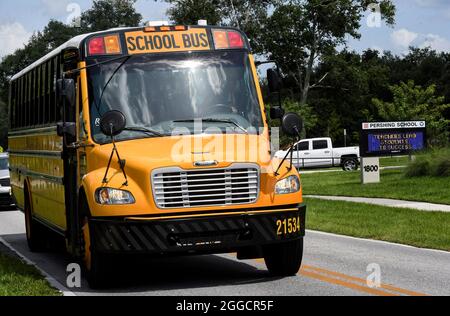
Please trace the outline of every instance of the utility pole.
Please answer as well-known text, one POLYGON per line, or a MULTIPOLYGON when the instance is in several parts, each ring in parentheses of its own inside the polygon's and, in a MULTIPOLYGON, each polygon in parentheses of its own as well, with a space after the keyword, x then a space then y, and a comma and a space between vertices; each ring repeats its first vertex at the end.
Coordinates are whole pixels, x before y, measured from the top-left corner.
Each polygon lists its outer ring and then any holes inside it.
POLYGON ((344 129, 344 147, 347 147, 347 129, 344 129))

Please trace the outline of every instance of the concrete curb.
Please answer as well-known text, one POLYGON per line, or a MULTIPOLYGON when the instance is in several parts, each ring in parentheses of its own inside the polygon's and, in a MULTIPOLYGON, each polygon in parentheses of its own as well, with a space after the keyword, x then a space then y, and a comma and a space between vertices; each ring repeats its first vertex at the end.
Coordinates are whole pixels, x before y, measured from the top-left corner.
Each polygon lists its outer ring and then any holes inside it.
POLYGON ((423 251, 440 253, 441 254, 449 255, 450 257, 450 252, 448 251, 436 249, 424 248, 403 244, 373 239, 368 239, 359 237, 355 237, 346 235, 342 235, 331 233, 313 230, 306 230, 307 233, 311 233, 316 234, 330 236, 340 238, 356 240, 361 241, 366 241, 375 243, 384 244, 392 246, 396 246, 400 247, 413 249, 423 251))

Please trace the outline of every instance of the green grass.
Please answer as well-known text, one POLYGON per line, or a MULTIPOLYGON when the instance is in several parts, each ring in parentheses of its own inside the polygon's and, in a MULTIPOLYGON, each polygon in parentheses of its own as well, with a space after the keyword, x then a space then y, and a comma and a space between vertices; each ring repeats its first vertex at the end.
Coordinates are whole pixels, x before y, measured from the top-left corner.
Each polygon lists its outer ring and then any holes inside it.
POLYGON ((440 177, 430 177, 408 178, 404 175, 404 170, 381 170, 381 183, 375 184, 362 185, 360 181, 360 172, 338 172, 307 174, 302 175, 303 191, 304 195, 320 195, 339 196, 362 197, 388 198, 413 201, 417 201, 450 205, 450 178, 440 177))
POLYGON ((410 161, 408 156, 401 156, 399 157, 386 157, 380 158, 380 163, 381 167, 403 166, 406 166, 410 161))
POLYGON ((373 239, 405 244, 418 247, 444 250, 450 252, 450 213, 434 212, 423 212, 415 210, 395 208, 357 203, 336 201, 327 201, 315 199, 307 199, 307 229, 328 232, 338 234, 369 239, 373 239))
POLYGON ((51 287, 41 274, 33 267, 24 263, 18 259, 0 253, 0 296, 57 296, 61 295, 59 291, 51 287))

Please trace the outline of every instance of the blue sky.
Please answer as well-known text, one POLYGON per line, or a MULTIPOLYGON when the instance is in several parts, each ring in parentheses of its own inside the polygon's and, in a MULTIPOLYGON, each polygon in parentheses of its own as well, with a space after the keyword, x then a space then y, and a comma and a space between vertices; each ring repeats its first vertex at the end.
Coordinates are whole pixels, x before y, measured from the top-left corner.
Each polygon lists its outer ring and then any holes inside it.
MULTIPOLYGON (((392 28, 382 25, 378 27, 369 27, 365 18, 362 22, 361 32, 362 36, 361 40, 348 39, 348 48, 360 51, 370 48, 381 50, 390 50, 397 54, 405 53, 410 45, 420 47, 430 46, 436 50, 450 52, 450 0, 394 0, 398 9, 396 21, 396 25, 392 28)), ((40 30, 46 25, 51 18, 66 22, 72 14, 77 14, 76 10, 68 12, 69 4, 76 3, 82 11, 88 8, 92 5, 92 0, 17 0, 11 1, 1 0, 0 5, 0 57, 12 52, 23 45, 29 38, 33 32, 40 30)), ((136 6, 138 11, 144 16, 145 20, 164 20, 167 5, 161 1, 147 0, 138 0, 136 6)))

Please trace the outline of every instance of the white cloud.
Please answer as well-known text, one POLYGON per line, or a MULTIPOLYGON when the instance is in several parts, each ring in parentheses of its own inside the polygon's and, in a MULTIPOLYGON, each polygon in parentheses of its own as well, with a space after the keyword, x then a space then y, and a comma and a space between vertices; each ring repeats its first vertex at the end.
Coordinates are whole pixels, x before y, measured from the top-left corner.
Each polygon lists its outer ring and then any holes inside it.
POLYGON ((404 28, 402 28, 402 29, 394 31, 391 35, 391 39, 393 43, 397 46, 404 47, 402 48, 407 48, 412 45, 413 42, 418 38, 419 34, 410 31, 404 28))
POLYGON ((439 52, 450 52, 450 42, 449 40, 438 35, 432 34, 428 34, 425 36, 425 40, 420 46, 420 48, 424 48, 428 47, 439 52))
POLYGON ((44 9, 47 14, 51 16, 61 16, 65 14, 67 14, 67 9, 69 4, 74 1, 68 0, 41 0, 44 9))
POLYGON ((3 45, 0 45, 0 57, 13 53, 17 48, 22 48, 27 41, 28 41, 32 34, 26 30, 22 24, 17 22, 13 23, 0 25, 0 41, 3 45))

